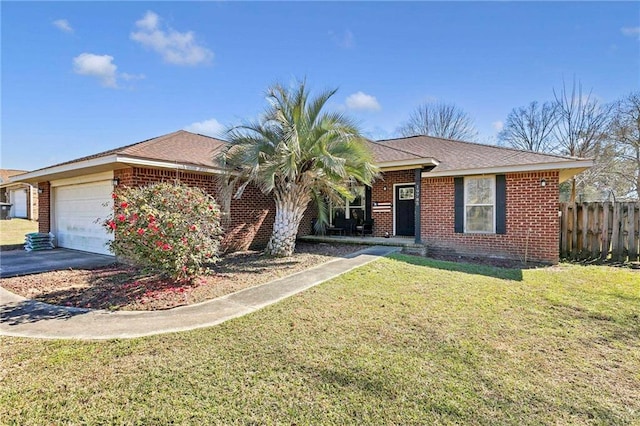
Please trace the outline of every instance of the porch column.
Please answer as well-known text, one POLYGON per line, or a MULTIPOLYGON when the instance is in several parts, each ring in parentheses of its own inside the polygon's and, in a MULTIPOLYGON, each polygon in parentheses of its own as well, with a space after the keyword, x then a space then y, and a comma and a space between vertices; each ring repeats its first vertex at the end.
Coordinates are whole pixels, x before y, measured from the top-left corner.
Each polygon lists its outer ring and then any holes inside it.
POLYGON ((414 226, 415 230, 415 243, 420 245, 421 241, 421 178, 422 168, 416 168, 415 171, 415 185, 414 194, 415 222, 414 226))

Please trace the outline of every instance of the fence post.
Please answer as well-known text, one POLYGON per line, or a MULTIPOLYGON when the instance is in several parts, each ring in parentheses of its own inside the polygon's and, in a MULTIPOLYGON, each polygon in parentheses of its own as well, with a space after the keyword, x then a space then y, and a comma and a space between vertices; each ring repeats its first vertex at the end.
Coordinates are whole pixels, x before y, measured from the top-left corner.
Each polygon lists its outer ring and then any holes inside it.
POLYGON ((620 250, 620 223, 621 203, 614 203, 613 219, 612 228, 611 244, 612 248, 612 261, 616 262, 620 260, 621 255, 620 250))
POLYGON ((567 258, 569 254, 568 251, 568 203, 560 203, 561 213, 560 221, 561 225, 560 258, 567 258))
POLYGON ((571 234, 572 240, 571 255, 572 259, 576 259, 578 256, 578 211, 577 213, 578 208, 578 204, 574 202, 572 212, 572 223, 571 234))
POLYGON ((600 211, 600 203, 593 203, 593 212, 592 219, 593 228, 592 226, 591 245, 591 259, 597 259, 600 255, 600 245, 601 235, 600 228, 601 224, 600 211))
POLYGON ((636 234, 640 229, 638 229, 638 221, 636 218, 636 207, 640 208, 640 204, 630 203, 629 208, 629 233, 628 237, 629 245, 629 261, 634 261, 638 260, 638 244, 637 240, 640 238, 636 238, 636 234))
POLYGON ((603 202, 603 210, 602 233, 602 247, 600 257, 604 261, 608 256, 610 248, 609 230, 610 206, 610 202, 603 202))

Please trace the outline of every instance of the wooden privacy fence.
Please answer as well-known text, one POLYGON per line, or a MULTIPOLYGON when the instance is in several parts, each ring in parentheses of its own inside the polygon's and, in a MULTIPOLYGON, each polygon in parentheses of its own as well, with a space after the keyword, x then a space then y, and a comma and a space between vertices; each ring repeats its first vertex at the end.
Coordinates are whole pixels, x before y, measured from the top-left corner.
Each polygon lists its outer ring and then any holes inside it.
POLYGON ((640 240, 639 236, 640 228, 640 202, 594 202, 592 203, 560 203, 561 216, 560 221, 560 257, 574 259, 609 259, 616 262, 635 261, 639 260, 640 246, 640 240))

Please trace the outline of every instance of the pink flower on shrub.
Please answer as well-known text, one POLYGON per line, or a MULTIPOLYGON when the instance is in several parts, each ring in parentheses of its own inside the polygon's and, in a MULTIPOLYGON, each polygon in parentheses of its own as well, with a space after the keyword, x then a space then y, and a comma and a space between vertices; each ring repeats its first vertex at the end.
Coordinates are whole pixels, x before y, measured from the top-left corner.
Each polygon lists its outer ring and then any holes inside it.
POLYGON ((128 207, 128 203, 126 202, 122 202, 120 205, 121 208, 126 208, 128 207))
POLYGON ((116 197, 118 197, 116 193, 114 193, 116 192, 112 193, 111 197, 113 198, 111 199, 115 199, 114 200, 118 198, 116 197))
POLYGON ((172 249, 172 246, 170 244, 166 243, 162 245, 163 250, 168 251, 172 249))
POLYGON ((120 222, 124 222, 126 220, 126 216, 123 214, 121 214, 117 216, 117 218, 120 222))
POLYGON ((192 225, 188 228, 192 231, 196 231, 197 228, 196 225, 192 225))
POLYGON ((113 221, 109 221, 108 224, 109 228, 112 228, 110 229, 115 230, 117 227, 116 223, 113 221))
POLYGON ((139 228, 137 231, 138 235, 142 235, 141 236, 145 233, 145 231, 143 228, 139 228))

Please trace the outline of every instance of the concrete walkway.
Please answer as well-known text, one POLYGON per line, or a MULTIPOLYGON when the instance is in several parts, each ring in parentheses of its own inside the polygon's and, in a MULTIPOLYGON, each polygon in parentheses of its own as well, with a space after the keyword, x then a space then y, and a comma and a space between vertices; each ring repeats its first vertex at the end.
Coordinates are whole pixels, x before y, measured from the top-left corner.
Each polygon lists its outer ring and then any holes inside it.
POLYGON ((61 307, 25 299, 0 288, 0 335, 39 338, 62 339, 99 339, 130 338, 209 327, 252 312, 279 301, 400 249, 396 247, 373 246, 343 258, 337 259, 293 275, 205 302, 163 311, 108 311, 61 307))

